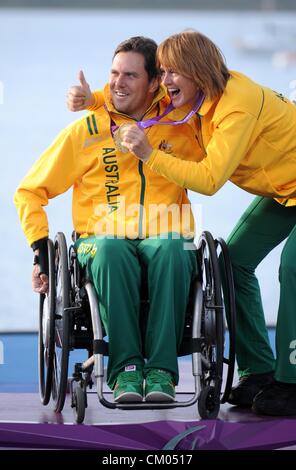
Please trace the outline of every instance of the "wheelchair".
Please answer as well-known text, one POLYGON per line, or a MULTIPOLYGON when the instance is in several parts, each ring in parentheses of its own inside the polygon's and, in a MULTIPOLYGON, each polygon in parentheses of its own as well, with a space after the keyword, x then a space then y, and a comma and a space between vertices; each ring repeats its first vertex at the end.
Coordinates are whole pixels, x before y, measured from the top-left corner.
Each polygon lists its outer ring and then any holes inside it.
MULTIPOLYGON (((183 340, 178 352, 178 356, 192 355, 192 372, 194 380, 194 390, 190 399, 186 401, 176 401, 169 403, 116 403, 107 399, 103 391, 104 373, 104 356, 108 356, 108 343, 104 338, 105 334, 101 319, 95 289, 78 264, 77 256, 73 244, 68 250, 65 235, 61 232, 57 233, 54 242, 49 238, 47 243, 49 266, 49 292, 40 295, 39 318, 39 387, 41 402, 46 406, 52 397, 55 412, 61 412, 64 406, 66 395, 70 387, 71 405, 74 410, 76 423, 83 423, 87 406, 87 391, 93 387, 95 378, 98 398, 102 405, 111 409, 164 409, 190 406, 197 403, 199 417, 203 419, 215 419, 219 412, 220 404, 227 401, 232 385, 235 362, 235 299, 231 264, 226 245, 223 239, 219 238, 215 240, 209 232, 205 231, 201 234, 196 251, 198 260, 199 272, 198 278, 192 284, 186 313, 183 340), (76 349, 86 350, 86 360, 82 363, 76 363, 71 379, 68 379, 69 353, 76 349), (226 331, 228 325, 228 356, 224 354, 226 331), (228 302, 228 314, 226 319, 224 303, 228 302), (223 269, 224 278, 223 289, 220 274, 223 269)), ((145 320, 149 314, 149 301, 146 289, 141 297, 141 330, 144 336, 145 320)))

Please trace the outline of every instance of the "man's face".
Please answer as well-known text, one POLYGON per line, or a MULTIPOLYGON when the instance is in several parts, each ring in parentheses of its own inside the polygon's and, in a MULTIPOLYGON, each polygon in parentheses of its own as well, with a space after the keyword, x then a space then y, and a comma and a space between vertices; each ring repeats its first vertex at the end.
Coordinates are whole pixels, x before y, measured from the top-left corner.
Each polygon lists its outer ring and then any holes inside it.
POLYGON ((134 52, 120 52, 114 57, 111 70, 109 82, 110 86, 112 101, 115 108, 120 112, 128 115, 136 119, 141 119, 153 100, 154 96, 159 84, 157 79, 153 79, 149 82, 147 71, 145 69, 144 58, 141 54, 134 52))

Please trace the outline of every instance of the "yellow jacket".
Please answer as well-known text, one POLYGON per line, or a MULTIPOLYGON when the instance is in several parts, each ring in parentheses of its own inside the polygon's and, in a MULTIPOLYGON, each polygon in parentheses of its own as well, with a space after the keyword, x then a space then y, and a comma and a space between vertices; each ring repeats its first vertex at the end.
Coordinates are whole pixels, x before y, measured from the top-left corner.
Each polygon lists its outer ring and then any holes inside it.
MULTIPOLYGON (((215 100, 205 100, 198 114, 198 137, 201 149, 196 153, 195 158, 198 162, 182 161, 155 148, 146 165, 158 174, 166 177, 183 187, 207 195, 214 195, 228 179, 250 193, 274 198, 279 202, 288 206, 296 205, 296 178, 296 106, 286 98, 266 87, 261 86, 242 74, 235 72, 231 72, 231 77, 222 96, 215 100)), ((176 111, 169 116, 175 118, 176 111)))
MULTIPOLYGON (((107 109, 102 106, 93 113, 81 118, 63 130, 52 144, 42 155, 22 181, 17 189, 14 199, 25 235, 30 245, 35 241, 48 236, 48 223, 46 214, 43 208, 49 200, 73 187, 73 221, 74 229, 83 236, 112 234, 129 238, 137 238, 167 232, 176 232, 191 237, 194 231, 194 223, 186 191, 179 186, 154 172, 130 153, 121 153, 115 148, 111 130, 111 118, 117 126, 125 122, 135 122, 132 118, 117 112, 111 104, 109 87, 105 86, 104 95, 107 109)), ((190 125, 184 124, 177 126, 163 125, 160 134, 158 125, 148 129, 148 136, 154 148, 165 148, 185 158, 189 158, 196 143, 195 135, 190 125)), ((168 102, 162 87, 145 115, 145 120, 163 112, 168 102)))

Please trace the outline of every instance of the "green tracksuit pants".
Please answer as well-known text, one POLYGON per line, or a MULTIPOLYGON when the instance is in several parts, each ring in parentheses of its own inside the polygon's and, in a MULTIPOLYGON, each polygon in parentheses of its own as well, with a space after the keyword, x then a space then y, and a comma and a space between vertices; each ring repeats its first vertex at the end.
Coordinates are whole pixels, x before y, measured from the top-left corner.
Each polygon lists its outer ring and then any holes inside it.
POLYGON ((233 266, 236 299, 237 317, 237 359, 240 376, 266 372, 274 370, 276 380, 289 383, 296 383, 296 207, 285 207, 270 198, 256 197, 242 216, 228 239, 228 246, 233 266), (272 249, 287 238, 282 252, 279 271, 280 295, 276 332, 276 360, 275 360, 269 343, 263 310, 259 286, 255 273, 256 268, 272 249))
POLYGON ((143 370, 144 376, 149 368, 159 368, 167 370, 173 374, 176 385, 178 381, 177 349, 182 339, 185 315, 191 281, 197 275, 196 254, 194 250, 184 249, 184 238, 174 239, 170 233, 167 239, 159 238, 150 238, 133 240, 116 238, 91 237, 78 240, 76 244, 78 259, 81 265, 86 267, 95 287, 97 293, 101 318, 109 338, 109 355, 107 375, 107 382, 110 388, 114 388, 118 373, 127 365, 134 365, 143 370), (145 348, 147 359, 146 364, 142 355, 142 348, 139 324, 142 265, 147 271, 147 277, 149 293, 149 311, 145 342, 145 348))

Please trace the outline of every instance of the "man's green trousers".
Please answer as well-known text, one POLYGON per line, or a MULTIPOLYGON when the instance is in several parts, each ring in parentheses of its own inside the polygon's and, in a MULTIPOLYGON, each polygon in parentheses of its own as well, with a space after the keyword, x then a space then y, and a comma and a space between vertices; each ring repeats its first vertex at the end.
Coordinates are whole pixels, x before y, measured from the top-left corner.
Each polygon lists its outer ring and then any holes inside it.
POLYGON ((150 368, 164 369, 172 373, 177 385, 178 378, 177 350, 183 336, 184 321, 190 286, 193 279, 197 275, 196 253, 193 249, 193 244, 181 238, 174 238, 175 234, 162 234, 162 238, 158 237, 130 240, 131 239, 94 237, 79 239, 76 243, 79 263, 85 267, 95 287, 98 299, 101 318, 109 338, 109 357, 107 375, 107 381, 110 388, 114 388, 118 373, 127 365, 134 365, 143 370, 144 376, 150 368), (149 312, 145 343, 147 361, 145 362, 142 353, 141 335, 139 325, 140 306, 141 302, 140 296, 142 275, 142 269, 146 270, 149 295, 149 312))

